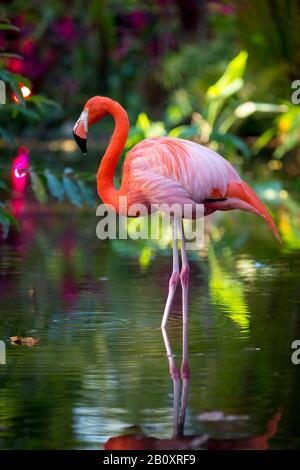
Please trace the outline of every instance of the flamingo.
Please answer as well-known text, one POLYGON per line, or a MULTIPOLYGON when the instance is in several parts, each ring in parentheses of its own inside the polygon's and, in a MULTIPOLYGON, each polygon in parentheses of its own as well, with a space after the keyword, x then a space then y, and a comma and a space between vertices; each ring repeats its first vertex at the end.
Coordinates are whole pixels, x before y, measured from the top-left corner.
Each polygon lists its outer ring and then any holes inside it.
MULTIPOLYGON (((129 151, 124 162, 120 190, 114 187, 114 173, 119 159, 126 143, 130 127, 127 113, 119 103, 107 97, 95 96, 87 101, 79 118, 73 127, 73 135, 82 152, 87 154, 87 134, 90 127, 107 115, 112 115, 115 122, 113 135, 100 164, 97 174, 97 187, 98 193, 104 204, 112 206, 117 213, 125 216, 121 198, 127 198, 127 207, 141 203, 150 213, 152 205, 169 205, 178 204, 183 208, 187 204, 195 208, 197 204, 204 204, 204 217, 218 210, 223 211, 238 209, 257 214, 263 217, 279 242, 281 242, 280 235, 270 214, 253 190, 244 182, 230 163, 220 155, 208 148, 194 142, 177 138, 165 137, 148 138, 140 142, 129 151)), ((169 283, 169 289, 161 325, 162 331, 164 333, 172 306, 174 295, 179 282, 181 282, 182 295, 183 347, 181 370, 182 377, 189 377, 188 358, 188 289, 190 272, 182 220, 174 216, 172 225, 173 245, 173 268, 169 283), (180 241, 181 259, 181 271, 179 267, 178 237, 180 241)), ((166 345, 168 358, 173 354, 166 345)), ((176 370, 169 372, 176 374, 176 370)))
POLYGON ((29 152, 28 148, 24 146, 20 146, 18 149, 18 153, 13 161, 12 166, 11 176, 12 182, 12 188, 13 192, 18 194, 18 195, 22 194, 23 195, 25 191, 27 183, 27 178, 29 166, 29 152))
POLYGON ((11 173, 12 192, 11 207, 13 215, 18 219, 20 218, 24 210, 26 189, 28 181, 29 165, 29 152, 28 148, 24 146, 20 146, 18 149, 18 154, 14 159, 12 164, 11 173))

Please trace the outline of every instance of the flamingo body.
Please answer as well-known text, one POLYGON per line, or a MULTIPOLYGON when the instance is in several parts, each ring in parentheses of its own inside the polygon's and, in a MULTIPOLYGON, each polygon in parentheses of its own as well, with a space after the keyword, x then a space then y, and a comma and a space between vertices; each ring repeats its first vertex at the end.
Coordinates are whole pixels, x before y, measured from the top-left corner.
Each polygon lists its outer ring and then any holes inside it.
POLYGON ((226 194, 228 184, 232 181, 242 181, 236 172, 226 159, 209 149, 193 142, 176 138, 162 137, 158 138, 151 138, 144 140, 135 146, 128 154, 125 160, 123 174, 123 182, 120 193, 127 193, 132 200, 148 203, 201 203, 210 198, 223 198, 226 194))
POLYGON ((161 137, 145 139, 138 144, 128 153, 124 163, 122 183, 119 194, 128 198, 128 205, 135 204, 142 204, 150 208, 155 204, 165 204, 169 205, 178 204, 182 207, 182 214, 185 203, 194 206, 198 204, 204 204, 204 215, 208 215, 217 210, 223 211, 237 209, 253 212, 264 217, 278 240, 280 240, 280 236, 274 223, 268 211, 248 185, 244 183, 232 165, 220 155, 208 148, 193 142, 177 138, 161 137))

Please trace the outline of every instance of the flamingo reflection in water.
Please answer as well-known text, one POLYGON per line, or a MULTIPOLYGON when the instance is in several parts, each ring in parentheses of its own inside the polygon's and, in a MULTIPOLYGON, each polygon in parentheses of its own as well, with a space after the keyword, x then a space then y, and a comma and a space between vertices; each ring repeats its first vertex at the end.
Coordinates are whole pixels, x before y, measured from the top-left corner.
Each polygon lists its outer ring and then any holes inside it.
MULTIPOLYGON (((184 435, 184 429, 189 389, 189 384, 190 380, 188 376, 180 374, 172 350, 166 329, 163 329, 163 337, 167 354, 171 378, 173 382, 173 394, 174 398, 173 419, 173 431, 171 439, 162 439, 146 435, 141 431, 130 434, 112 437, 105 443, 104 450, 111 450, 191 450, 201 449, 206 450, 266 450, 269 446, 269 440, 276 434, 279 422, 282 414, 282 410, 278 409, 267 424, 265 432, 260 435, 241 438, 221 439, 212 438, 205 434, 195 435, 184 435), (181 401, 180 398, 180 392, 182 384, 181 401)), ((239 416, 235 416, 237 421, 239 416)))

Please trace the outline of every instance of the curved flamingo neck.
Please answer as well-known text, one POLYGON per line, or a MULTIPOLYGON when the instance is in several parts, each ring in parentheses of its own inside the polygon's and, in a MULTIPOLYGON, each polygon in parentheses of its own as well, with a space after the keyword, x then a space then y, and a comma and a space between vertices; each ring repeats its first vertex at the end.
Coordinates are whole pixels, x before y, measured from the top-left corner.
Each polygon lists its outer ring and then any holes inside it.
POLYGON ((98 106, 101 106, 100 114, 100 118, 106 114, 110 114, 113 116, 115 123, 114 131, 110 142, 100 164, 97 175, 97 185, 98 193, 104 203, 112 205, 117 208, 118 206, 118 192, 114 185, 114 175, 117 164, 126 143, 130 126, 127 113, 119 103, 108 98, 102 98, 102 102, 99 101, 98 106))

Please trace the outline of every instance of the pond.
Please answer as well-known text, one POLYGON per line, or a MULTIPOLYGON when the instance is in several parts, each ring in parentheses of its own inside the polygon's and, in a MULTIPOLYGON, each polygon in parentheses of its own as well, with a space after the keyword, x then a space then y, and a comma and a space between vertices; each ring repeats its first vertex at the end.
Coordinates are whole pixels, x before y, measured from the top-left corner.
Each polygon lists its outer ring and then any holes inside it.
MULTIPOLYGON (((138 435, 141 448, 193 448, 201 445, 205 448, 277 448, 300 449, 300 403, 298 397, 300 382, 300 367, 291 363, 292 342, 300 337, 300 259, 298 250, 290 251, 277 246, 262 219, 250 214, 223 214, 219 227, 226 229, 222 237, 212 228, 213 241, 204 251, 191 255, 190 307, 189 312, 190 382, 171 378, 160 326, 171 267, 170 249, 130 240, 99 241, 94 233, 97 221, 94 211, 80 211, 70 207, 51 205, 45 208, 30 199, 21 210, 20 230, 0 245, 0 338, 6 343, 6 365, 0 365, 0 448, 5 449, 78 449, 128 448, 138 435), (36 346, 12 345, 9 338, 16 335, 40 339, 36 346), (176 416, 183 386, 185 418, 176 416)), ((178 365, 181 357, 181 300, 179 291, 168 327, 168 338, 178 365)))

